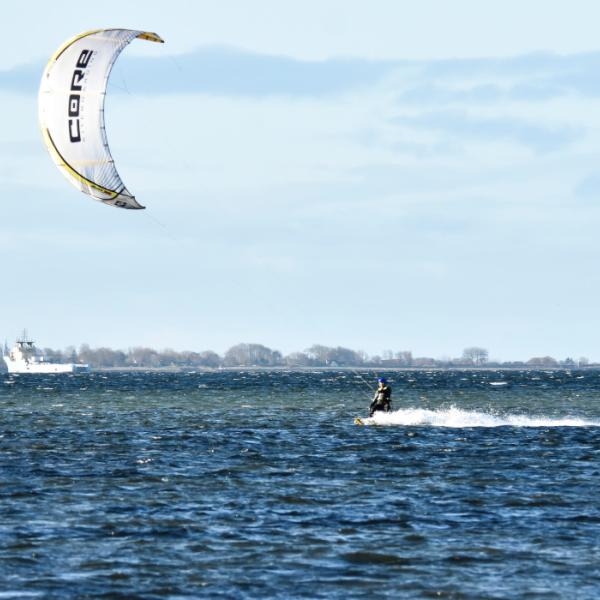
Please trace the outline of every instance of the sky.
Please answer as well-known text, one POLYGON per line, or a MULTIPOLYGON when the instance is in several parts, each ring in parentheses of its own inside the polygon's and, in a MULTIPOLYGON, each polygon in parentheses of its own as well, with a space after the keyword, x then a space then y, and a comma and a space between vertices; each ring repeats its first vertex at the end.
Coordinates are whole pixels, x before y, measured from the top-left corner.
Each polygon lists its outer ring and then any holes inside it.
POLYGON ((466 346, 484 346, 499 361, 545 355, 599 360, 600 158, 600 5, 590 1, 555 2, 399 1, 238 1, 104 2, 92 7, 58 0, 31 13, 31 2, 1 6, 5 48, 0 56, 0 250, 3 256, 0 301, 0 333, 10 341, 26 326, 41 346, 91 345, 124 348, 141 345, 222 352, 239 341, 261 343, 286 353, 319 344, 345 346, 376 354, 388 349, 435 357, 458 356, 466 346), (163 46, 135 40, 119 58, 112 73, 106 105, 106 125, 111 150, 123 180, 147 211, 123 211, 93 201, 68 184, 48 157, 37 126, 37 89, 45 63, 60 44, 77 33, 106 26, 156 31, 167 41, 163 46))

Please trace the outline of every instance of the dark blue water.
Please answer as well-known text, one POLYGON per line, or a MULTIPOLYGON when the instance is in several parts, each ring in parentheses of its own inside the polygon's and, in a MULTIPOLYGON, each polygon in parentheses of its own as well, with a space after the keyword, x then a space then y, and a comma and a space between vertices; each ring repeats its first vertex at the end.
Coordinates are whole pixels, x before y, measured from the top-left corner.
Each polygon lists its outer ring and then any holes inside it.
POLYGON ((376 426, 354 426, 352 417, 365 414, 369 393, 364 382, 352 372, 291 373, 239 372, 196 374, 115 373, 66 376, 0 376, 0 598, 600 598, 600 371, 568 372, 391 372, 396 413, 376 426))

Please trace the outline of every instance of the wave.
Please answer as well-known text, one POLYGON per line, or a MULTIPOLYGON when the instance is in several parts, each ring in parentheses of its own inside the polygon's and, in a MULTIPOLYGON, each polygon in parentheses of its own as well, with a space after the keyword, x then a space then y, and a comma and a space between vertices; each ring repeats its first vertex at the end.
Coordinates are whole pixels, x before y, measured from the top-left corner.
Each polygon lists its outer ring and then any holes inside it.
POLYGON ((600 427, 600 421, 588 420, 577 417, 560 417, 532 416, 512 414, 502 415, 483 412, 464 410, 454 407, 445 409, 433 410, 411 408, 407 409, 401 409, 388 413, 377 412, 372 418, 363 419, 364 424, 413 426, 418 425, 427 425, 436 427, 459 428, 484 427, 499 427, 503 426, 518 427, 600 427))

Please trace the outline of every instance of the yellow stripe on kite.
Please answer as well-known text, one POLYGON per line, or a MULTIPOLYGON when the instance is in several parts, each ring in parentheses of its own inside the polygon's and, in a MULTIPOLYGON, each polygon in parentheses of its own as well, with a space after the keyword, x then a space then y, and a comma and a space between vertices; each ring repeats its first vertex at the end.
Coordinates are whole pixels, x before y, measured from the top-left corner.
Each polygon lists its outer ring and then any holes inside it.
POLYGON ((93 34, 100 32, 104 30, 99 29, 97 30, 91 30, 80 34, 70 39, 61 46, 55 53, 51 58, 47 65, 49 65, 57 60, 60 55, 70 46, 80 39, 93 34))
MULTIPOLYGON (((96 30, 90 30, 82 33, 70 39, 66 42, 57 50, 48 63, 48 65, 56 61, 63 52, 70 46, 82 38, 105 31, 110 31, 114 29, 98 29, 96 30)), ((159 43, 164 43, 164 40, 157 34, 153 32, 140 32, 137 36, 137 38, 159 43)))
POLYGON ((120 192, 116 192, 100 185, 88 179, 79 173, 66 162, 56 147, 49 133, 48 129, 43 129, 44 140, 49 151, 55 158, 61 167, 64 167, 70 175, 80 182, 85 184, 109 196, 113 199, 119 196, 120 192))
POLYGON ((159 43, 164 43, 164 41, 158 34, 151 32, 141 32, 141 33, 137 35, 137 38, 159 43))

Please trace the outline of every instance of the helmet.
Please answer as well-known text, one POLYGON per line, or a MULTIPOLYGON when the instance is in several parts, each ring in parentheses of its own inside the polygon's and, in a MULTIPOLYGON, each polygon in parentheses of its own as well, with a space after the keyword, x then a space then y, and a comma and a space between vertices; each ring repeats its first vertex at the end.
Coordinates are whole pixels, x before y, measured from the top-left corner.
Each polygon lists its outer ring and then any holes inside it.
POLYGON ((379 378, 378 379, 378 383, 381 383, 386 384, 387 382, 387 380, 385 378, 381 377, 379 378))

